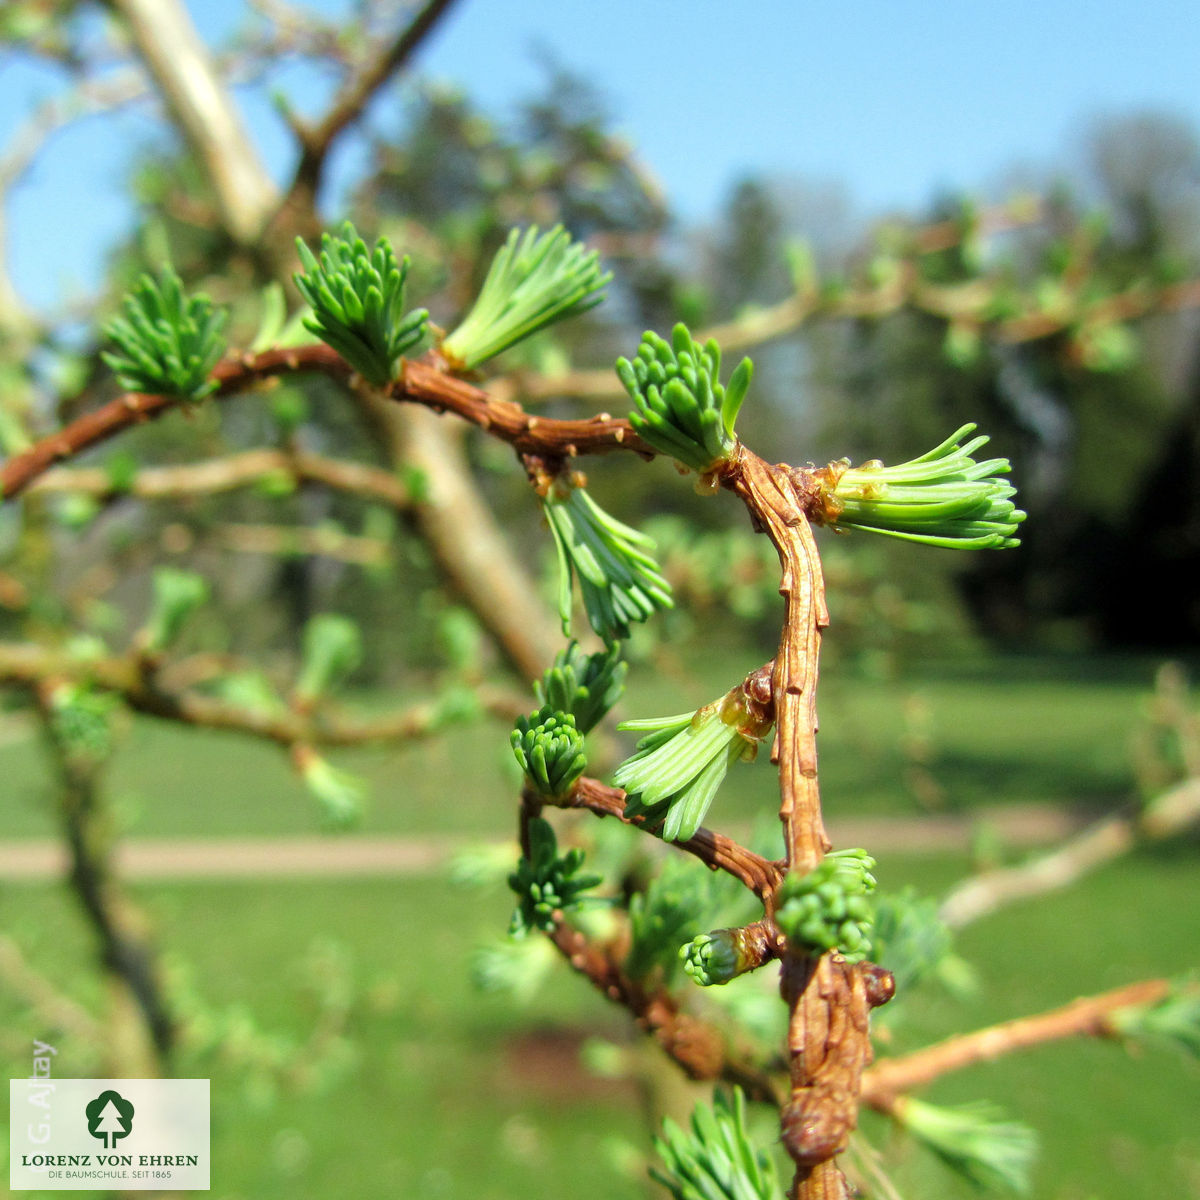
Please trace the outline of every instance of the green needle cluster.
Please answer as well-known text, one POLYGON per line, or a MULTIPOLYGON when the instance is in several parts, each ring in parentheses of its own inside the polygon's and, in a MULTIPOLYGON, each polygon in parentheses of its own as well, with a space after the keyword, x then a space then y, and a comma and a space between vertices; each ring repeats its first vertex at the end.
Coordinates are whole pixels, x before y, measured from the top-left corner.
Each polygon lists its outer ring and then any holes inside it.
POLYGON ((558 605, 564 633, 569 632, 572 602, 572 578, 578 578, 588 620, 596 634, 608 644, 630 637, 630 622, 643 622, 655 612, 673 607, 670 587, 652 554, 654 540, 615 519, 593 501, 584 488, 571 486, 566 480, 555 480, 543 502, 544 512, 553 535, 559 567, 558 605))
POLYGON ((530 715, 519 717, 510 737, 513 752, 528 781, 539 794, 548 799, 557 800, 568 794, 587 766, 583 735, 577 730, 575 717, 546 705, 530 715))
POLYGON ((736 929, 722 929, 697 936, 679 949, 685 973, 698 985, 704 987, 726 984, 750 968, 750 964, 740 949, 736 929))
POLYGON ((422 340, 429 314, 423 309, 404 313, 404 288, 409 263, 407 257, 398 264, 388 239, 381 237, 371 251, 350 222, 344 223, 339 235, 322 234, 319 260, 300 238, 296 244, 304 270, 294 275, 295 284, 314 312, 303 324, 339 354, 369 383, 384 388, 397 377, 399 360, 422 340))
POLYGON ((519 897, 518 906, 513 915, 509 931, 512 936, 523 936, 534 929, 552 933, 555 925, 555 913, 567 911, 581 902, 584 893, 603 881, 599 875, 579 873, 584 860, 584 851, 575 847, 559 857, 553 828, 543 818, 535 818, 529 822, 530 854, 520 858, 517 870, 508 877, 508 885, 519 897))
POLYGON ((966 986, 971 974, 968 965, 954 953, 951 930, 939 916, 937 903, 934 899, 920 896, 910 887, 899 892, 878 894, 873 901, 873 960, 893 973, 897 993, 904 994, 910 987, 932 977, 950 988, 966 986))
POLYGON ((145 274, 122 303, 123 316, 113 318, 103 326, 104 336, 117 347, 115 352, 103 352, 101 358, 113 370, 122 386, 128 390, 157 395, 174 395, 193 402, 201 400, 218 386, 208 377, 225 350, 222 335, 227 313, 215 309, 207 295, 186 296, 179 276, 169 267, 165 267, 157 280, 145 274))
POLYGON ((615 370, 634 403, 629 419, 636 432, 656 450, 701 473, 711 472, 730 458, 736 445, 735 420, 752 378, 753 362, 744 358, 725 387, 718 380, 721 352, 714 339, 702 346, 693 339, 686 325, 675 325, 670 343, 650 330, 644 334, 634 361, 618 359, 615 370))
POLYGON ((897 1102, 893 1115, 912 1135, 950 1167, 979 1188, 1027 1195, 1030 1187, 1029 1172, 1036 1153, 1036 1135, 1028 1126, 1006 1119, 1003 1111, 988 1103, 980 1102, 954 1107, 943 1107, 905 1096, 897 1102))
POLYGON ((614 771, 614 783, 626 791, 625 816, 645 818, 646 827, 662 826, 654 831, 667 841, 687 840, 695 834, 731 764, 755 757, 758 745, 771 725, 756 720, 746 706, 744 693, 739 686, 721 699, 694 712, 670 717, 628 721, 617 726, 621 730, 648 732, 638 743, 635 753, 614 771))
POLYGON ((110 755, 114 747, 111 719, 119 703, 115 695, 100 691, 85 683, 63 683, 54 687, 50 695, 49 713, 50 727, 54 738, 68 757, 94 764, 102 762, 110 755))
POLYGON ((362 662, 362 637, 357 625, 351 619, 339 614, 319 614, 309 620, 304 628, 302 664, 295 691, 297 699, 304 704, 311 704, 340 685, 362 662))
POLYGON ((774 1200, 781 1192, 773 1161, 766 1152, 755 1147, 746 1128, 745 1100, 741 1090, 735 1088, 732 1093, 717 1091, 712 1107, 700 1103, 693 1111, 690 1135, 668 1118, 663 1122, 663 1137, 655 1137, 655 1148, 663 1163, 662 1167, 651 1165, 650 1174, 677 1200, 774 1200))
POLYGON ((304 784, 319 805, 326 824, 332 829, 344 829, 353 826, 361 817, 367 794, 367 785, 359 777, 335 767, 324 758, 314 753, 307 754, 299 768, 304 784))
POLYGON ((553 710, 573 715, 577 729, 584 734, 590 732, 615 705, 623 693, 628 666, 620 657, 620 645, 614 644, 599 652, 586 655, 572 639, 565 650, 558 653, 553 664, 534 685, 535 694, 542 705, 553 710))
POLYGON ((701 929, 706 921, 704 914, 712 911, 714 899, 711 889, 712 876, 707 872, 687 869, 693 865, 673 857, 666 860, 658 874, 641 890, 634 893, 628 903, 630 947, 622 969, 634 981, 644 981, 654 973, 668 986, 680 968, 679 947, 701 929))
POLYGON ((468 371, 550 324, 587 311, 604 301, 603 289, 613 276, 601 272, 597 251, 587 252, 560 225, 541 235, 535 225, 523 233, 514 228, 495 257, 473 307, 460 325, 442 342, 441 351, 454 366, 468 371))
POLYGON ((150 613, 141 637, 145 651, 151 654, 163 653, 178 640, 188 620, 208 600, 210 592, 207 581, 196 573, 172 567, 161 567, 154 572, 152 583, 152 599, 150 613))
POLYGON ((940 547, 963 549, 1001 549, 1020 545, 1015 531, 1027 515, 1011 501, 1017 490, 1001 477, 1011 470, 1010 460, 999 458, 977 462, 970 456, 990 440, 982 435, 960 446, 960 441, 975 431, 975 424, 966 424, 940 445, 920 457, 890 468, 875 460, 853 469, 845 459, 816 474, 823 479, 824 511, 814 519, 837 528, 866 530, 940 547))
POLYGON ((774 916, 779 928, 793 945, 802 945, 818 952, 839 950, 849 962, 862 961, 869 956, 872 946, 873 909, 867 895, 875 890, 874 859, 862 849, 849 849, 828 854, 813 871, 801 876, 788 876, 779 892, 780 904, 774 916))
POLYGON ((1134 1006, 1116 1011, 1108 1018, 1112 1028, 1122 1036, 1170 1044, 1194 1057, 1200 1058, 1200 984, 1193 982, 1176 985, 1166 997, 1154 1004, 1134 1006))

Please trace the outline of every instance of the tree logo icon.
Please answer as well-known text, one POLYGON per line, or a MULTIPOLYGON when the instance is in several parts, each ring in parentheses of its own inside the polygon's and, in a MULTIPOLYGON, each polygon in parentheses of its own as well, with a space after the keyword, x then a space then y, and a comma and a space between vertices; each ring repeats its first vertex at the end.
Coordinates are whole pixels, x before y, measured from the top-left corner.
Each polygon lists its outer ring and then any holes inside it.
POLYGON ((85 1110, 90 1135, 103 1141, 106 1149, 112 1150, 117 1140, 128 1136, 132 1129, 134 1105, 114 1090, 106 1090, 86 1105, 85 1110))

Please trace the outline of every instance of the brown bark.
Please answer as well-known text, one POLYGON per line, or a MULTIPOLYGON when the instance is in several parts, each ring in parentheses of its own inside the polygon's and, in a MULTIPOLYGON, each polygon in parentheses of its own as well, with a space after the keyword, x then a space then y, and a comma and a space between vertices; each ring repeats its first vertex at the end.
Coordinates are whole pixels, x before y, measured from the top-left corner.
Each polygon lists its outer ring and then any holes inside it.
POLYGON ((448 10, 453 6, 454 0, 428 0, 405 29, 367 61, 359 72, 346 80, 329 109, 317 125, 309 127, 292 122, 300 144, 301 152, 292 183, 279 213, 289 233, 302 232, 315 213, 315 203, 329 153, 338 136, 348 127, 360 120, 370 100, 386 83, 402 70, 448 10))
MULTIPOLYGON (((394 401, 409 401, 438 413, 451 413, 511 445, 517 451, 559 460, 581 454, 632 451, 649 458, 656 452, 633 433, 628 421, 603 414, 587 420, 561 420, 532 416, 514 403, 494 399, 485 390, 449 374, 431 363, 403 362, 400 379, 385 394, 394 401)), ((0 498, 14 498, 53 467, 143 421, 159 418, 182 405, 178 397, 127 392, 8 459, 0 471, 0 498)), ((317 372, 350 387, 358 380, 348 363, 324 343, 230 356, 217 365, 211 377, 218 385, 209 401, 219 401, 254 388, 273 378, 317 372)), ((393 452, 402 451, 405 441, 404 429, 388 415, 388 405, 379 397, 364 401, 370 418, 393 452)))
MULTIPOLYGON (((785 601, 785 620, 772 681, 777 727, 772 759, 780 767, 780 808, 789 870, 805 873, 815 867, 830 847, 823 825, 818 784, 816 692, 821 631, 828 623, 820 562, 806 512, 812 498, 797 489, 798 476, 785 466, 773 467, 743 448, 726 469, 723 483, 742 497, 757 527, 766 532, 777 549, 782 571, 780 591, 785 601)), ((791 1092, 782 1112, 783 1143, 797 1165, 790 1194, 797 1200, 844 1200, 847 1184, 835 1161, 857 1123, 859 1077, 870 1056, 867 992, 862 972, 830 954, 815 959, 794 948, 785 948, 780 990, 789 1009, 788 1055, 791 1092)))

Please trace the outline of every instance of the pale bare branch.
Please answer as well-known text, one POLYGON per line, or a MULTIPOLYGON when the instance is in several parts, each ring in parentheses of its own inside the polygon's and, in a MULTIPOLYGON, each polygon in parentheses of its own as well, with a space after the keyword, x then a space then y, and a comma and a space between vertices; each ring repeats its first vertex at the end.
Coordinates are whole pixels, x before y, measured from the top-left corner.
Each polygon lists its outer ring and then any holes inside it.
POLYGON ((293 120, 293 127, 301 143, 301 154, 284 206, 301 213, 312 207, 331 147, 343 131, 363 116, 366 106, 377 91, 407 65, 413 55, 455 0, 428 0, 405 28, 346 80, 325 116, 315 126, 307 126, 293 120))
MULTIPOLYGON (((432 736, 439 728, 440 712, 437 699, 415 703, 372 716, 346 716, 338 712, 311 713, 294 710, 253 709, 193 690, 168 691, 162 681, 169 676, 135 652, 96 659, 82 660, 46 647, 25 643, 0 643, 0 683, 35 689, 50 680, 84 681, 117 694, 132 711, 196 726, 249 734, 288 748, 299 743, 331 748, 408 741, 432 736)), ((509 719, 527 708, 527 700, 504 688, 482 686, 475 689, 482 710, 509 719)))
POLYGON ((180 0, 106 0, 123 19, 143 61, 184 138, 202 162, 214 188, 223 226, 235 241, 249 245, 260 234, 279 194, 248 136, 232 100, 217 73, 211 57, 180 0))
MULTIPOLYGON (((394 472, 358 462, 331 458, 303 450, 260 449, 243 452, 194 464, 142 468, 120 492, 148 500, 217 493, 253 485, 267 475, 277 472, 301 482, 313 482, 388 505, 403 512, 414 503, 411 492, 394 472)), ((81 493, 99 497, 114 495, 112 474, 102 468, 53 468, 37 480, 29 490, 50 493, 81 493)))
POLYGON ((391 559, 392 550, 389 543, 377 538, 347 534, 335 528, 325 526, 311 527, 240 523, 218 525, 205 533, 206 540, 222 548, 236 552, 277 557, 288 557, 299 555, 324 558, 365 567, 384 565, 391 559))
POLYGON ((1200 779, 1191 779, 1172 787, 1136 814, 1112 816, 1093 824, 1055 850, 1020 865, 988 871, 965 880, 952 890, 940 907, 940 917, 950 926, 958 929, 1011 903, 1065 888, 1089 872, 1133 850, 1137 845, 1178 835, 1200 822, 1200 779))

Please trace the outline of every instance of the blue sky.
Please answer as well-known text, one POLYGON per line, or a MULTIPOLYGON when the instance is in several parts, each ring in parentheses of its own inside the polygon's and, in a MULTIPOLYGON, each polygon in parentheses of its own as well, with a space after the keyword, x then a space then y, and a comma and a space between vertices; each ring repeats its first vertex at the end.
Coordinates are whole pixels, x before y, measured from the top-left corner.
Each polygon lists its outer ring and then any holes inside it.
MULTIPOLYGON (((593 80, 608 97, 616 128, 628 136, 686 218, 701 221, 715 212, 734 177, 750 171, 842 185, 860 213, 919 209, 940 191, 986 188, 1016 164, 1051 170, 1066 161, 1080 133, 1095 116, 1150 109, 1184 116, 1200 129, 1200 22, 1194 0, 1019 0, 949 4, 942 0, 862 0, 854 5, 828 0, 689 0, 461 0, 418 60, 424 73, 459 84, 500 116, 542 82, 534 47, 542 46, 564 65, 593 80)), ((43 307, 97 281, 104 247, 131 219, 120 188, 131 150, 153 129, 148 119, 132 117, 114 125, 93 120, 58 138, 8 204, 10 258, 19 289, 43 307)), ((45 75, 0 62, 0 138, 7 136, 24 104, 50 87, 45 75)), ((262 98, 242 97, 248 119, 278 177, 287 174, 286 142, 262 98)), ((229 29, 243 9, 239 0, 189 0, 189 8, 207 37, 229 29)), ((299 79, 306 95, 319 99, 323 89, 310 78, 299 79)), ((339 0, 315 0, 311 7, 336 8, 339 0)))

